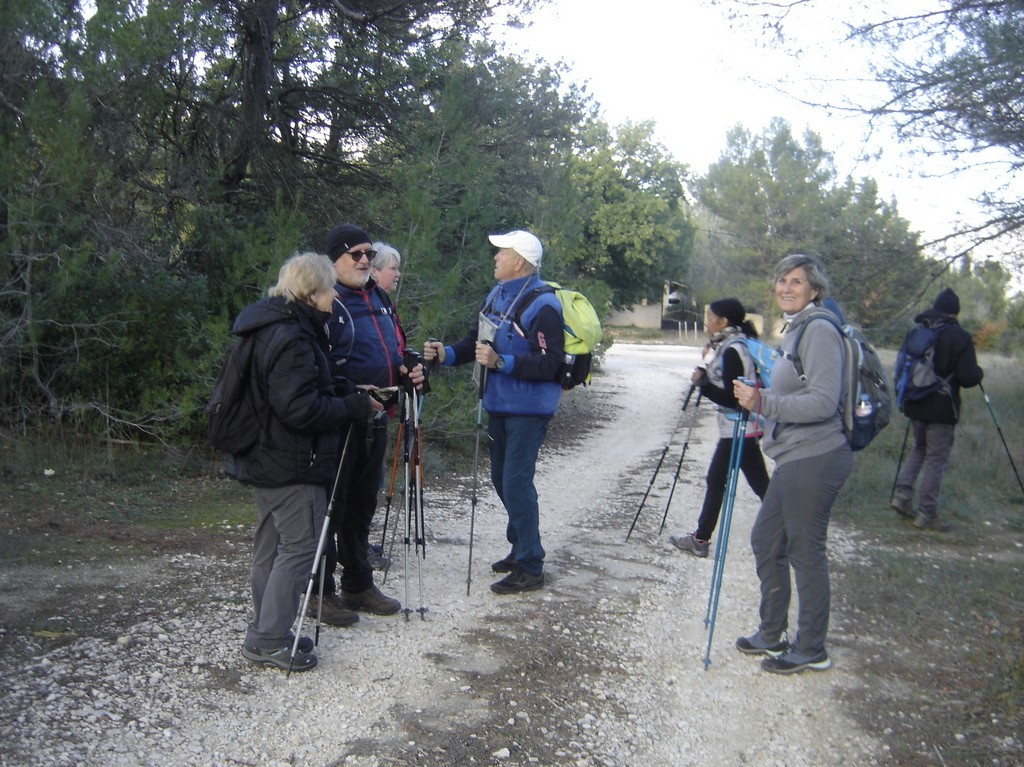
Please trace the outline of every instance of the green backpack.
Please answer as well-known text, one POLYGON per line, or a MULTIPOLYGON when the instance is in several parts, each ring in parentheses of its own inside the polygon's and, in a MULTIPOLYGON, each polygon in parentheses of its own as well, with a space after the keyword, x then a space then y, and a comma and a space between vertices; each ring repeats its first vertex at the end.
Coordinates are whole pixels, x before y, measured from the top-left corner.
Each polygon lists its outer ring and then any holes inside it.
POLYGON ((536 288, 525 295, 517 305, 513 319, 518 325, 524 309, 540 294, 554 293, 562 308, 565 359, 556 378, 564 390, 569 390, 580 384, 586 385, 590 382, 593 351, 604 335, 596 310, 583 294, 550 281, 536 288))

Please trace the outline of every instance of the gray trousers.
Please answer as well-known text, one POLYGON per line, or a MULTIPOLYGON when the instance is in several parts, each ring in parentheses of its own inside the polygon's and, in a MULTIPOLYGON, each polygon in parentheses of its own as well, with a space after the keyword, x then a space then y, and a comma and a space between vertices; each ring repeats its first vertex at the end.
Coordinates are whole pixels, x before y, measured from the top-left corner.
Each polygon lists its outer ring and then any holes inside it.
POLYGON ((928 518, 935 518, 937 514, 941 484, 953 446, 955 425, 949 424, 933 423, 912 419, 911 423, 914 442, 911 450, 898 478, 895 493, 895 500, 910 508, 914 493, 914 485, 920 473, 921 480, 918 492, 918 512, 928 518))
POLYGON ((787 630, 791 593, 790 567, 793 572, 798 598, 798 632, 791 644, 800 654, 815 655, 823 651, 830 613, 830 586, 826 546, 827 530, 834 501, 852 470, 852 454, 848 447, 843 446, 828 453, 786 463, 776 467, 751 532, 751 543, 761 588, 760 630, 763 637, 772 640, 787 630))
POLYGON ((326 511, 326 489, 319 485, 293 485, 279 488, 256 488, 255 494, 259 518, 254 536, 251 581, 254 615, 246 634, 246 644, 266 649, 275 649, 294 640, 291 627, 297 616, 300 598, 308 583, 326 511))

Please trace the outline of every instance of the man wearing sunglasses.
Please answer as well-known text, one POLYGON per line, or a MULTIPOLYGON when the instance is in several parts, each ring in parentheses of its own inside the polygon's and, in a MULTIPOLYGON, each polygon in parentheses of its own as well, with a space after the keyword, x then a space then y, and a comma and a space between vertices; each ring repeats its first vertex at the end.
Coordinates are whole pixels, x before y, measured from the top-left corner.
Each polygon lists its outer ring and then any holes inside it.
MULTIPOLYGON (((422 364, 409 371, 402 364, 402 352, 394 309, 385 291, 372 281, 370 267, 375 254, 368 234, 360 227, 347 223, 333 227, 326 235, 325 251, 334 265, 337 282, 328 333, 334 377, 340 394, 353 391, 358 387, 390 387, 400 385, 406 375, 418 389, 424 381, 422 364)), ((358 611, 387 616, 401 610, 400 601, 384 595, 373 582, 368 540, 381 482, 387 438, 387 414, 383 411, 367 422, 353 422, 331 514, 329 539, 336 545, 328 546, 321 617, 328 624, 346 626, 358 621, 358 611), (340 563, 340 596, 337 592, 333 574, 340 563)))

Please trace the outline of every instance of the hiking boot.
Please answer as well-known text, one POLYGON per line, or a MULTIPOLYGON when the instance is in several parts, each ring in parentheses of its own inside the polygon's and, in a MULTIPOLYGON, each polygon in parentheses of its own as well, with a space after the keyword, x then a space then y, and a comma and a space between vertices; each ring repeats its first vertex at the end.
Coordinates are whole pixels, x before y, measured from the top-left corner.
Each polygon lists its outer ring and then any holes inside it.
MULTIPOLYGON (((345 606, 336 593, 324 594, 320 614, 320 618, 322 622, 330 626, 343 627, 351 626, 359 621, 359 615, 345 606)), ((318 613, 319 597, 311 596, 306 616, 316 618, 318 613)))
POLYGON ((521 568, 517 566, 503 579, 490 585, 490 589, 493 593, 504 595, 531 591, 539 589, 544 585, 545 579, 543 573, 536 575, 530 575, 521 568))
POLYGON ((515 559, 514 552, 510 551, 506 557, 491 564, 492 571, 496 573, 511 573, 515 567, 515 559))
POLYGON ((401 604, 399 600, 384 595, 374 584, 367 589, 360 592, 343 591, 341 599, 343 605, 349 609, 379 615, 390 615, 401 611, 401 604))
POLYGON ((766 658, 761 663, 762 669, 770 673, 781 674, 790 674, 802 672, 806 670, 824 671, 831 667, 831 661, 825 651, 812 655, 805 655, 791 649, 783 654, 766 658))
POLYGON ((913 526, 918 529, 927 530, 943 533, 947 533, 951 531, 952 527, 950 523, 940 520, 936 517, 930 517, 924 514, 918 514, 913 522, 913 526))
POLYGON ((911 519, 914 519, 915 515, 908 501, 893 498, 890 503, 890 508, 903 517, 911 519))
POLYGON ((787 652, 790 648, 786 634, 774 641, 767 641, 759 631, 748 637, 741 637, 736 640, 735 646, 740 652, 750 655, 767 655, 771 657, 777 656, 787 652))
POLYGON ((669 538, 670 542, 678 549, 700 558, 707 558, 709 553, 709 541, 696 538, 694 534, 691 533, 684 536, 671 535, 669 538))
MULTIPOLYGON (((243 645, 241 652, 244 657, 253 663, 271 665, 286 671, 301 672, 313 669, 317 664, 318 658, 312 651, 306 652, 298 651, 292 661, 291 652, 291 644, 287 644, 271 649, 265 649, 252 645, 243 645)), ((302 642, 300 638, 300 647, 302 642)))

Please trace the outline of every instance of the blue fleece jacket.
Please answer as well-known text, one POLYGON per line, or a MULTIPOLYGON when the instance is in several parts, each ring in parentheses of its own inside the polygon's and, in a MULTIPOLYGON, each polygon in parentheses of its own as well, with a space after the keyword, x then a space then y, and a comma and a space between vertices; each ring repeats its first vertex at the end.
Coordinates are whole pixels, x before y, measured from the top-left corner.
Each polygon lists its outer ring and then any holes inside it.
MULTIPOLYGON (((496 352, 503 357, 504 365, 501 370, 488 370, 483 405, 488 413, 496 415, 554 415, 563 389, 556 378, 562 363, 564 351, 563 324, 560 305, 556 296, 548 291, 533 298, 528 294, 546 284, 535 274, 499 283, 490 292, 480 311, 498 327, 493 341, 496 352), (525 304, 518 321, 514 322, 519 308, 525 304)), ((448 366, 474 362, 479 323, 474 322, 470 332, 456 343, 446 347, 444 364, 448 366)))

